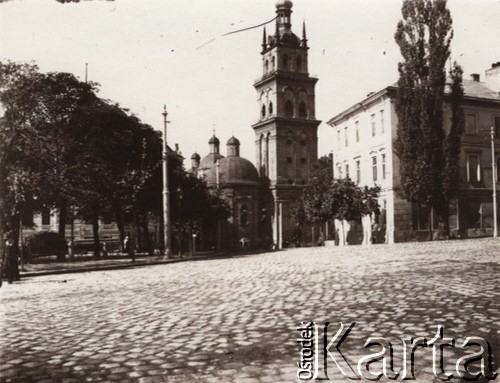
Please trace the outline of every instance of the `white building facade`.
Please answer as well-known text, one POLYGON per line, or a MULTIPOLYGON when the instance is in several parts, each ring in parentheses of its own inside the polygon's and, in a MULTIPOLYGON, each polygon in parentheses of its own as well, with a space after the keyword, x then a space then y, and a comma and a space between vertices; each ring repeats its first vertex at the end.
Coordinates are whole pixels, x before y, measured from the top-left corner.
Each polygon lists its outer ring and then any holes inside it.
MULTIPOLYGON (((333 156, 334 178, 348 177, 360 185, 374 186, 378 184, 381 188, 379 200, 381 215, 376 218, 378 230, 382 231, 377 241, 389 243, 428 239, 430 229, 438 230, 437 217, 428 211, 426 207, 410 203, 398 196, 400 182, 399 173, 399 161, 393 149, 393 144, 397 136, 397 117, 395 111, 396 87, 390 86, 375 93, 370 94, 363 100, 330 119, 328 123, 335 131, 335 141, 333 145, 333 156)), ((500 63, 495 63, 486 73, 486 82, 481 82, 478 75, 472 75, 472 80, 464 80, 464 101, 463 106, 466 118, 466 130, 463 135, 460 159, 460 198, 450 206, 450 228, 454 236, 472 236, 491 235, 493 226, 493 218, 492 181, 495 176, 498 189, 498 174, 494 175, 492 163, 496 161, 496 174, 500 165, 500 87, 499 83, 500 63), (495 133, 495 142, 496 151, 492 159, 490 134, 492 126, 495 133)), ((449 105, 444 103, 444 130, 449 131, 451 121, 449 105)))

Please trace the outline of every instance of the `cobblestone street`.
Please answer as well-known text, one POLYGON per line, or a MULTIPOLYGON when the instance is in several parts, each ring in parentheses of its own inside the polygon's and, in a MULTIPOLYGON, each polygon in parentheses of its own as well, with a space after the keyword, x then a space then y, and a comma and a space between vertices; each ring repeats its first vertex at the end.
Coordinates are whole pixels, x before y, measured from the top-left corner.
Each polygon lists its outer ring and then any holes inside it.
MULTIPOLYGON (((2 382, 243 382, 295 382, 300 352, 297 328, 302 321, 330 322, 330 338, 343 324, 357 323, 341 349, 354 366, 361 356, 371 354, 362 346, 368 337, 383 336, 395 345, 394 369, 399 370, 402 362, 401 339, 406 336, 434 338, 438 324, 444 325, 445 337, 455 337, 457 346, 468 336, 482 336, 500 354, 500 293, 498 288, 500 240, 486 239, 426 243, 298 249, 227 259, 196 261, 121 270, 34 277, 0 288, 2 308, 0 343, 1 354, 0 373, 2 382)), ((438 381, 432 373, 432 348, 418 350, 415 360, 418 382, 438 381)), ((450 372, 463 349, 450 350, 446 357, 450 372)), ((329 381, 350 381, 339 373, 332 363, 329 367, 329 381)), ((500 355, 493 355, 494 370, 499 370, 500 355)))

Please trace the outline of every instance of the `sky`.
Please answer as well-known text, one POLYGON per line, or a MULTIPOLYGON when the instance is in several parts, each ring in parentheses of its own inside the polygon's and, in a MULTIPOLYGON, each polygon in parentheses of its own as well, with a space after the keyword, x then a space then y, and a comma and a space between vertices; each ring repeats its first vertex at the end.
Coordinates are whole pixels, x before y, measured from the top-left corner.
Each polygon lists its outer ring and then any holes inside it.
MULTIPOLYGON (((85 63, 88 63, 88 79, 100 84, 100 96, 118 103, 158 130, 163 130, 163 105, 168 106, 168 143, 172 148, 177 142, 188 163, 191 154, 196 151, 202 156, 208 153, 208 141, 214 129, 221 142, 221 153, 225 155, 225 143, 234 134, 241 142, 241 155, 255 163, 255 138, 251 125, 257 121, 259 113, 256 92, 252 85, 262 74, 261 47, 263 27, 225 36, 229 32, 263 23, 275 17, 275 0, 96 0, 62 4, 54 0, 13 0, 0 3, 0 60, 36 63, 42 72, 56 71, 73 73, 83 81, 85 77, 85 63)), ((397 23, 401 18, 401 0, 293 0, 292 29, 300 37, 303 20, 306 24, 309 47, 309 72, 319 79, 316 88, 316 118, 322 121, 318 131, 320 156, 333 149, 333 129, 326 124, 329 119, 362 99, 370 92, 379 90, 397 81, 397 63, 402 59, 393 37, 397 23)), ((493 62, 500 61, 500 0, 448 0, 454 27, 451 58, 463 66, 465 78, 474 72, 483 75, 493 62)), ((274 32, 274 22, 268 25, 268 34, 274 32)))

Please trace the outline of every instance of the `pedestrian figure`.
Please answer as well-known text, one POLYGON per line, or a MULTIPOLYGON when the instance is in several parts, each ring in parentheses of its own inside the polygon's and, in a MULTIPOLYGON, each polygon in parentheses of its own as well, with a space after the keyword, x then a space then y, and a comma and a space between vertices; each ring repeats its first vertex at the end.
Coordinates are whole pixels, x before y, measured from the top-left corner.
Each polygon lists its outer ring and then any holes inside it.
POLYGON ((106 242, 102 242, 102 254, 103 258, 107 258, 108 256, 107 246, 106 242))
POLYGON ((132 262, 135 262, 135 244, 134 237, 132 236, 128 236, 128 234, 125 238, 124 242, 124 246, 126 251, 132 260, 132 262))
POLYGON ((128 254, 129 250, 129 237, 130 236, 126 235, 123 242, 123 251, 128 254))
POLYGON ((5 244, 4 254, 3 259, 3 266, 2 268, 7 278, 9 284, 13 283, 14 280, 19 280, 19 276, 17 266, 17 262, 18 262, 14 246, 14 242, 11 234, 7 234, 7 238, 5 244))

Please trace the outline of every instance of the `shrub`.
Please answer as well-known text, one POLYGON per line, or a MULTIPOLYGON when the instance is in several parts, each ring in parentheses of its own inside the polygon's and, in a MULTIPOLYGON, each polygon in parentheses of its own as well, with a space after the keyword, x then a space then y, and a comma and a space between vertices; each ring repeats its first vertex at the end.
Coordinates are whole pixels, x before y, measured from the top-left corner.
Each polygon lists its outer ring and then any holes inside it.
POLYGON ((41 232, 34 235, 31 241, 32 254, 40 256, 56 255, 58 260, 63 261, 65 260, 65 255, 67 252, 67 245, 66 241, 64 237, 58 233, 54 232, 41 232))

